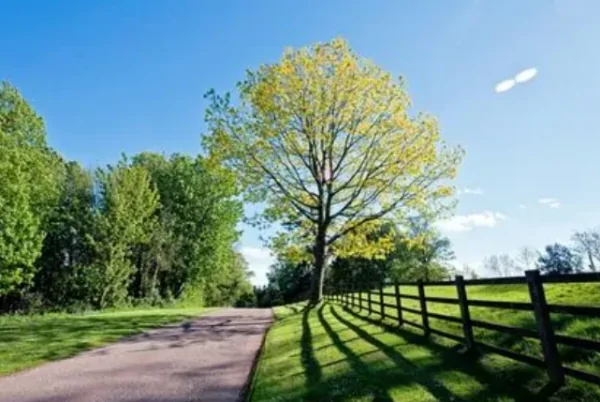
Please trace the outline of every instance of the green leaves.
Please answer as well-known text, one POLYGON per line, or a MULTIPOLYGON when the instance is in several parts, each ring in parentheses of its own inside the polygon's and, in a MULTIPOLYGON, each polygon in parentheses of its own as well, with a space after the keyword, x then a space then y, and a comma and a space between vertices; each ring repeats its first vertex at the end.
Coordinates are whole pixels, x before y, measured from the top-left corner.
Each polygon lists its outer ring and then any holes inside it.
POLYGON ((233 304, 236 298, 250 291, 246 266, 233 247, 239 235, 236 227, 242 215, 242 204, 237 198, 238 190, 235 178, 230 170, 203 158, 174 155, 168 159, 161 155, 143 152, 129 160, 124 156, 116 165, 98 169, 92 174, 75 162, 66 163, 47 145, 44 122, 13 87, 3 83, 0 87, 0 300, 19 300, 26 292, 36 292, 48 308, 104 307, 133 302, 160 303, 186 297, 212 304, 233 304))
POLYGON ((45 129, 42 119, 36 114, 20 95, 17 90, 6 83, 1 83, 0 88, 0 297, 32 283, 36 269, 34 264, 40 253, 44 236, 43 225, 49 213, 55 205, 58 194, 58 181, 62 174, 60 159, 47 147, 45 129))
POLYGON ((391 243, 377 237, 377 245, 370 241, 386 219, 405 224, 411 216, 443 211, 452 206, 452 182, 463 155, 462 149, 447 147, 441 139, 439 125, 435 118, 421 114, 414 117, 409 112, 410 100, 402 80, 396 81, 384 70, 353 52, 343 39, 285 51, 279 62, 265 65, 247 73, 246 79, 238 85, 239 97, 234 105, 228 95, 218 96, 213 91, 208 94, 211 104, 205 116, 212 133, 203 138, 213 163, 227 166, 237 173, 238 183, 250 201, 266 203, 263 218, 267 221, 284 223, 296 233, 277 237, 278 248, 289 247, 288 256, 309 257, 315 264, 317 275, 322 275, 326 255, 375 257, 388 249, 391 243))

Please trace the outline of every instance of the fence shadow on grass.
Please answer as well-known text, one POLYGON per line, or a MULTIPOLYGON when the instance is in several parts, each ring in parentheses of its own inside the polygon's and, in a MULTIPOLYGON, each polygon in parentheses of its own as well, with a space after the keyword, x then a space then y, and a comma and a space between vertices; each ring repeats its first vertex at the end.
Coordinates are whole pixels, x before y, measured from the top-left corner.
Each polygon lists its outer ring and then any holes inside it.
MULTIPOLYGON (((382 320, 373 318, 360 314, 348 307, 340 307, 347 313, 359 319, 384 328, 388 331, 400 336, 410 343, 430 349, 440 357, 442 363, 436 366, 420 369, 429 371, 429 376, 433 377, 436 373, 453 370, 459 371, 475 379, 480 383, 486 385, 484 389, 467 399, 476 401, 493 400, 503 397, 509 397, 519 401, 532 401, 544 400, 521 385, 531 380, 536 374, 534 369, 524 366, 516 366, 509 377, 518 379, 520 383, 499 380, 497 374, 491 372, 477 359, 459 354, 455 348, 444 346, 408 330, 388 324, 382 320)), ((332 314, 345 325, 351 328, 366 341, 378 347, 398 365, 415 365, 410 360, 401 355, 398 351, 362 330, 356 325, 340 316, 335 307, 331 306, 332 314)), ((442 390, 436 382, 427 381, 421 384, 440 400, 455 400, 442 390)))

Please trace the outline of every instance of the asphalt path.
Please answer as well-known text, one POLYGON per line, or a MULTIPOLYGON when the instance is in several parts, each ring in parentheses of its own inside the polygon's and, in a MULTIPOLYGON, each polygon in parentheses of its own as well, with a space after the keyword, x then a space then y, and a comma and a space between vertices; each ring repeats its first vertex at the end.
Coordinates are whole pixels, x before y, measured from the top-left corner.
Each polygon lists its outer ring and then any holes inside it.
POLYGON ((214 311, 195 320, 165 327, 134 336, 102 348, 85 352, 72 358, 46 364, 30 370, 0 378, 0 402, 143 402, 238 401, 245 389, 256 357, 266 331, 273 321, 271 309, 231 309, 214 311))

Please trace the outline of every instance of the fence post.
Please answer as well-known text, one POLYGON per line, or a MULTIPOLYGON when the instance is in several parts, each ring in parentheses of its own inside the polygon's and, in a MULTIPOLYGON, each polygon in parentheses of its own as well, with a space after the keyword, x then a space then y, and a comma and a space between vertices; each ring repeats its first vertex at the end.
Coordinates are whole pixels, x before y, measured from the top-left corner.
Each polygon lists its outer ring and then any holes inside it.
POLYGON ((379 291, 380 299, 380 305, 381 319, 384 319, 385 317, 385 308, 384 303, 383 288, 384 286, 383 281, 380 285, 379 291))
POLYGON ((399 325, 402 326, 403 324, 402 308, 401 304, 400 291, 400 287, 397 280, 396 279, 394 284, 395 288, 395 293, 397 312, 399 325))
POLYGON ((359 286, 358 296, 359 306, 359 311, 362 311, 363 307, 362 302, 362 287, 359 286))
POLYGON ((368 310, 368 314, 371 315, 372 313, 372 296, 370 288, 367 292, 368 310))
POLYGON ((421 312, 422 318, 422 322, 425 336, 428 337, 430 336, 430 331, 428 318, 427 311, 427 307, 426 303, 425 294, 424 284, 421 278, 418 282, 418 288, 420 303, 421 312))
POLYGON ((464 337, 465 335, 466 348, 467 352, 475 352, 475 345, 473 332, 473 328, 471 320, 465 284, 464 281, 464 277, 461 275, 457 275, 455 278, 456 285, 463 327, 464 337))
POLYGON ((530 270, 526 272, 526 278, 532 303, 539 336, 540 337, 542 349, 548 375, 552 383, 550 393, 562 386, 565 381, 565 374, 561 362, 551 321, 543 285, 539 270, 530 270))

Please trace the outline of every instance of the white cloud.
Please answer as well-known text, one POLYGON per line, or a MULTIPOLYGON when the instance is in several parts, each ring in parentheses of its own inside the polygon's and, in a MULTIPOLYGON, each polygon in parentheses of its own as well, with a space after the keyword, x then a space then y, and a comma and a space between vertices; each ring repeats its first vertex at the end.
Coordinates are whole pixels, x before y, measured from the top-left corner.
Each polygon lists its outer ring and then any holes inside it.
POLYGON ((534 78, 537 74, 537 69, 535 68, 529 68, 520 72, 515 76, 514 80, 518 83, 524 83, 529 81, 534 78))
POLYGON ((516 85, 525 83, 533 79, 537 75, 538 71, 536 68, 532 67, 523 70, 516 74, 514 78, 504 80, 498 83, 495 87, 495 92, 500 93, 505 92, 511 89, 516 85))
POLYGON ((538 198, 538 203, 542 204, 554 209, 560 208, 561 204, 560 201, 554 198, 540 198, 539 200, 538 198))
POLYGON ((483 212, 464 215, 457 215, 439 222, 437 224, 438 228, 443 231, 452 232, 467 232, 472 230, 477 227, 495 227, 499 222, 508 219, 503 213, 488 211, 483 211, 483 212))
POLYGON ((271 253, 269 249, 257 247, 242 247, 240 251, 248 263, 249 269, 254 272, 254 276, 251 281, 256 285, 265 285, 267 282, 266 273, 268 272, 268 268, 275 262, 275 258, 271 253))
POLYGON ((510 80, 506 80, 502 81, 496 85, 495 90, 498 93, 506 92, 514 87, 516 83, 514 79, 508 79, 510 80))
POLYGON ((519 208, 524 210, 527 209, 527 206, 523 204, 521 204, 520 203, 519 208))
POLYGON ((458 194, 478 195, 482 195, 484 194, 484 190, 480 188, 465 188, 461 190, 458 190, 458 194))

